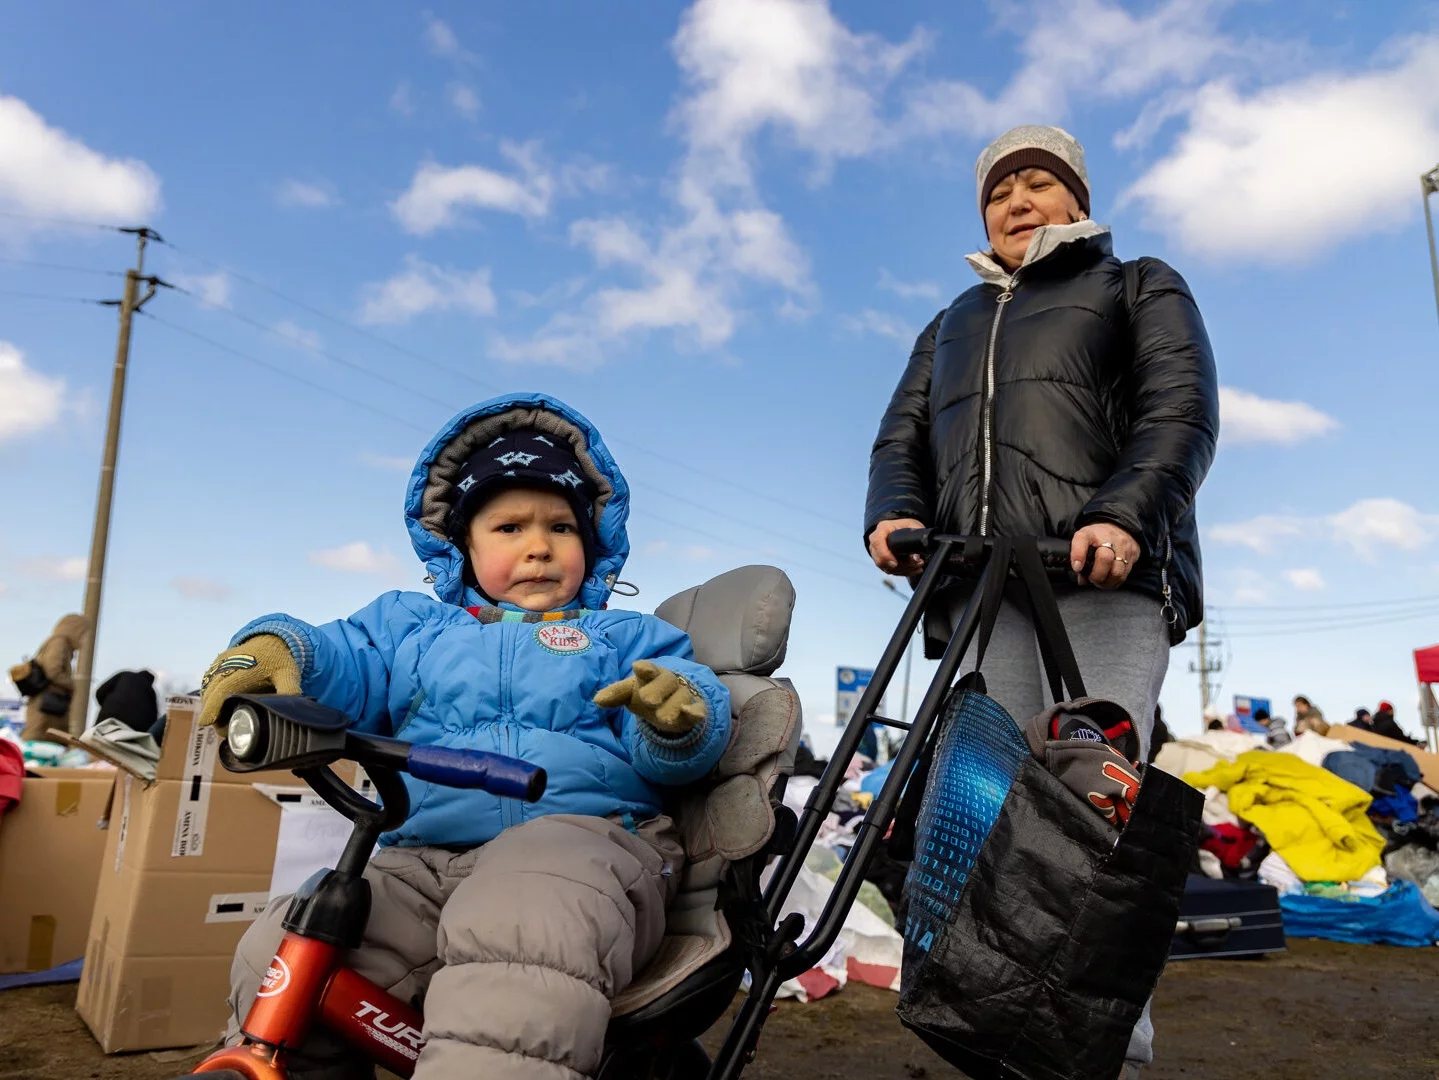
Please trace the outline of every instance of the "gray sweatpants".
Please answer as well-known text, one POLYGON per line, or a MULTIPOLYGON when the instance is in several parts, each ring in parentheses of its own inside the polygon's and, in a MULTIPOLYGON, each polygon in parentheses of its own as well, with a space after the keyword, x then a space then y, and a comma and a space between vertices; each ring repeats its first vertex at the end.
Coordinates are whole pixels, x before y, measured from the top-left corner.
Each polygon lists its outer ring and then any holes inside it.
MULTIPOLYGON (((1159 600, 1123 589, 1111 591, 1089 588, 1056 590, 1059 609, 1088 695, 1117 701, 1133 718, 1140 736, 1141 758, 1147 754, 1156 706, 1167 669, 1170 643, 1159 600)), ((1021 726, 1052 701, 1033 627, 1025 614, 1006 600, 996 623, 982 666, 989 696, 1004 706, 1021 726)), ((1138 1065, 1153 1061, 1153 1027, 1148 1004, 1131 1038, 1126 1060, 1138 1065)), ((962 670, 973 670, 974 650, 972 646, 962 670)), ((964 606, 961 600, 953 608, 951 619, 956 623, 964 606)))
MULTIPOLYGON (((630 983, 657 950, 664 935, 666 909, 677 887, 684 854, 668 817, 642 824, 637 835, 606 819, 552 814, 509 830, 482 847, 462 852, 433 847, 387 848, 374 857, 365 873, 372 893, 371 914, 362 944, 344 962, 398 998, 423 1008, 425 1045, 414 1071, 415 1080, 576 1080, 593 1075, 599 1066, 613 997, 630 983)), ((230 1038, 234 1040, 284 932, 281 924, 289 896, 276 899, 243 937, 232 965, 230 1038)), ((347 1080, 374 1075, 369 1065, 337 1037, 317 1026, 290 1065, 295 1080, 347 1080)))

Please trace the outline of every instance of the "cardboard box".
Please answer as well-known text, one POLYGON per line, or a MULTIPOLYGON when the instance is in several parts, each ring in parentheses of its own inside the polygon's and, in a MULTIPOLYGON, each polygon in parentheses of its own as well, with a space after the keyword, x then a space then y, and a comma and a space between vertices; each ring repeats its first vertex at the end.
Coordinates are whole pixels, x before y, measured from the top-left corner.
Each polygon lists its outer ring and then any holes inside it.
POLYGON ((21 801, 0 819, 0 973, 44 970, 83 956, 107 837, 104 823, 115 773, 103 770, 35 768, 24 780, 21 801))
MULTIPOLYGON (((194 1045, 213 1041, 228 1018, 229 969, 238 941, 266 906, 279 879, 289 888, 337 856, 335 835, 348 833, 348 824, 327 808, 314 810, 318 801, 291 772, 230 773, 217 761, 218 738, 212 728, 197 728, 198 698, 173 696, 167 700, 167 726, 155 778, 148 782, 124 771, 116 781, 110 828, 102 857, 76 1009, 107 1053, 194 1045), (317 831, 326 844, 306 844, 305 838, 316 830, 297 827, 296 812, 329 816, 328 827, 317 831)), ((340 762, 331 767, 347 782, 368 794, 368 780, 352 762, 340 762)))
POLYGON ((126 958, 107 948, 93 946, 86 956, 85 975, 77 1008, 106 1054, 131 1049, 202 1045, 216 1041, 224 1031, 229 1011, 226 997, 231 957, 197 957, 126 958))
POLYGON ((252 786, 191 780, 159 780, 148 787, 127 774, 117 781, 108 839, 101 864, 76 1008, 107 1053, 205 1043, 215 1038, 226 1019, 229 963, 244 932, 267 905, 282 808, 252 786))

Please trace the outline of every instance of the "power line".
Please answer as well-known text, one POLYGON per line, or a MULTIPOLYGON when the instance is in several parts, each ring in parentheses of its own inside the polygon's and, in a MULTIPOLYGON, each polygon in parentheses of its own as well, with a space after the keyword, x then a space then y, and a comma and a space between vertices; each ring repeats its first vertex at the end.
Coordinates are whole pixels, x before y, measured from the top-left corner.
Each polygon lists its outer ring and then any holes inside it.
POLYGON ((149 313, 143 313, 153 321, 281 376, 303 384, 336 398, 417 431, 426 432, 427 428, 403 419, 359 399, 351 397, 292 371, 240 351, 179 324, 149 313))
MULTIPOLYGON (((492 393, 504 392, 494 384, 392 341, 351 321, 332 314, 287 294, 262 281, 208 257, 183 249, 168 241, 162 241, 176 253, 221 271, 247 284, 328 322, 346 329, 411 359, 419 361, 436 370, 467 381, 492 393)), ((701 469, 661 452, 640 445, 628 439, 607 437, 606 442, 631 448, 691 472, 713 482, 717 482, 791 511, 795 511, 857 532, 855 523, 795 504, 790 500, 761 491, 724 476, 701 469)))
POLYGON ((1439 602, 1439 594, 1429 594, 1416 597, 1408 597, 1326 604, 1271 605, 1263 604, 1205 605, 1217 611, 1229 613, 1231 617, 1247 617, 1248 613, 1257 613, 1288 611, 1307 612, 1321 612, 1334 609, 1382 608, 1388 606, 1403 606, 1423 601, 1432 602, 1439 602))
MULTIPOLYGON (((292 335, 228 307, 221 307, 221 311, 240 322, 322 356, 346 368, 373 379, 385 385, 411 394, 428 402, 453 411, 453 403, 427 394, 409 384, 368 368, 322 347, 311 345, 292 335)), ((191 291, 179 286, 171 286, 200 304, 205 303, 191 291)))
POLYGON ((0 289, 0 295, 25 299, 80 303, 88 305, 103 305, 111 302, 97 299, 54 294, 38 293, 5 289, 0 289))
POLYGON ((1364 616, 1345 621, 1321 622, 1308 622, 1284 628, 1241 630, 1229 633, 1229 638, 1244 639, 1276 637, 1342 631, 1384 626, 1421 619, 1439 619, 1439 607, 1395 615, 1364 616))
MULTIPOLYGON (((454 410, 453 403, 425 392, 408 383, 374 370, 322 347, 308 345, 295 337, 230 307, 224 307, 219 310, 246 325, 312 351, 348 369, 373 379, 386 386, 408 393, 417 398, 450 411, 454 410)), ((767 534, 806 547, 815 552, 848 564, 855 562, 855 555, 843 553, 818 544, 812 539, 804 539, 778 532, 767 525, 747 520, 715 509, 711 506, 663 488, 650 484, 651 491, 717 516, 753 528, 761 529, 767 534)), ((198 304, 204 303, 192 290, 172 285, 173 289, 189 297, 198 304)))
POLYGON ((78 266, 0 256, 0 263, 36 269, 41 269, 119 277, 126 276, 123 271, 78 266))
POLYGON ((9 219, 29 221, 39 224, 56 225, 66 227, 78 227, 98 229, 104 231, 123 231, 122 227, 98 222, 47 216, 0 210, 0 217, 9 219))
MULTIPOLYGON (((399 424, 423 432, 427 429, 361 400, 344 394, 278 365, 273 364, 225 344, 189 328, 148 312, 141 312, 150 320, 288 379, 295 381, 399 424)), ((643 515, 651 520, 700 535, 723 544, 732 549, 746 550, 765 555, 769 553, 708 531, 646 511, 643 515)), ((860 588, 879 588, 796 559, 786 559, 787 564, 860 588)), ((690 501, 665 490, 646 485, 652 493, 684 502, 690 501)), ((740 519, 728 518, 740 525, 751 525, 740 519)), ((779 534, 765 533, 779 538, 779 534)))

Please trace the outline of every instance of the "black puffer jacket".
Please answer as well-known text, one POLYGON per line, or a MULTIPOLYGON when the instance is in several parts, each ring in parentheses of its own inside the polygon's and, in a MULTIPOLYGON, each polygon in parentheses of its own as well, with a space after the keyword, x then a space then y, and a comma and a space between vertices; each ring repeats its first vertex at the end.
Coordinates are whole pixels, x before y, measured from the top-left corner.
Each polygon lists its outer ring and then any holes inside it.
POLYGON ((1175 612, 1172 639, 1176 642, 1203 618, 1201 562, 1192 500, 1213 459, 1218 431, 1217 377, 1211 349, 1197 305, 1181 275, 1156 258, 1139 260, 1134 308, 1126 314, 1123 269, 1105 232, 1067 242, 1018 270, 1003 304, 999 284, 980 284, 962 294, 923 331, 885 414, 871 456, 864 537, 882 520, 910 517, 955 533, 1069 538, 1077 528, 1100 521, 1115 524, 1136 538, 1142 551, 1126 585, 1163 599, 1166 580, 1175 612))

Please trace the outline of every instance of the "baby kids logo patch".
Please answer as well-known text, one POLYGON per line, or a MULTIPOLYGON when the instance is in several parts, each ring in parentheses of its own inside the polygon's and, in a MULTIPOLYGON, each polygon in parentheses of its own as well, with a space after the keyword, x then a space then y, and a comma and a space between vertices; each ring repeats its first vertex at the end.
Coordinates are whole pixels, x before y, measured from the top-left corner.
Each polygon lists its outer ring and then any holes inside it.
POLYGON ((538 626, 533 634, 539 644, 549 652, 559 655, 573 655, 583 653, 589 650, 592 644, 591 640, 583 630, 574 626, 562 624, 551 624, 538 626))

